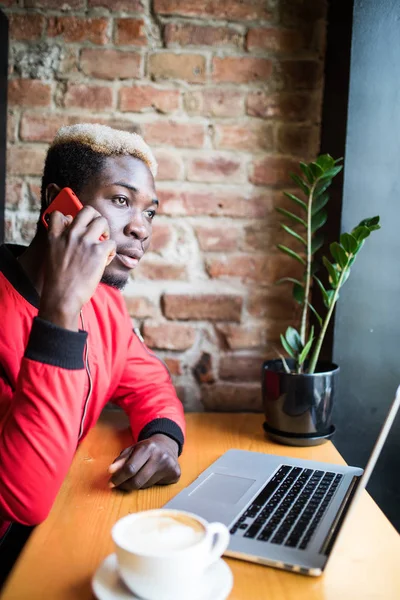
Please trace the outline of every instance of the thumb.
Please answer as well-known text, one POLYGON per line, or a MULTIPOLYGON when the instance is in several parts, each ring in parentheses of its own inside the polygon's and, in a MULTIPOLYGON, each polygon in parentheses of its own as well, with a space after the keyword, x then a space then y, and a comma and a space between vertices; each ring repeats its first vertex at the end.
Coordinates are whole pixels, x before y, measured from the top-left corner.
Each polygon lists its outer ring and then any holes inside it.
POLYGON ((121 453, 113 462, 108 468, 108 472, 112 474, 118 471, 124 465, 128 458, 131 452, 131 448, 126 448, 126 449, 121 452, 121 453))
POLYGON ((106 261, 106 265, 104 266, 108 266, 114 258, 116 254, 116 245, 114 240, 112 240, 108 239, 101 242, 101 243, 104 248, 105 255, 106 261))

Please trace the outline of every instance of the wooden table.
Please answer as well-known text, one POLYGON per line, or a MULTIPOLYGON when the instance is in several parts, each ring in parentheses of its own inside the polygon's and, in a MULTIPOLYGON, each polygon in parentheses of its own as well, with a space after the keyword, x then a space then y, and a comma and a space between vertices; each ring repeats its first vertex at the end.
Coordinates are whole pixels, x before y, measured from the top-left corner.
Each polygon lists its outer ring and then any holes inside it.
MULTIPOLYGON (((295 448, 277 445, 266 440, 261 428, 262 416, 253 414, 187 414, 187 441, 181 461, 182 475, 180 482, 172 486, 154 488, 125 495, 108 489, 106 469, 120 450, 130 444, 130 436, 124 416, 110 412, 104 415, 79 448, 71 469, 48 519, 31 536, 4 589, 2 600, 88 600, 92 598, 90 580, 101 560, 114 550, 109 532, 115 521, 128 513, 162 506, 227 449, 236 448, 344 464, 343 460, 331 443, 311 448, 295 448)), ((234 588, 228 600, 367 600, 371 599, 400 600, 400 537, 366 492, 337 545, 323 576, 317 579, 232 559, 226 559, 234 574, 234 588)))

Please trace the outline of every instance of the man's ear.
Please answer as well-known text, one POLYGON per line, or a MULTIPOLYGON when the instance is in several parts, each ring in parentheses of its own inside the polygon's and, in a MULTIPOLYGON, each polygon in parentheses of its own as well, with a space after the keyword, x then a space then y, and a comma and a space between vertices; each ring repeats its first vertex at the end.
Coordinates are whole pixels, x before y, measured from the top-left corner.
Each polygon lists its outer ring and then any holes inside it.
POLYGON ((58 194, 61 190, 61 189, 58 185, 54 183, 51 183, 47 185, 46 190, 46 206, 49 206, 50 204, 58 194))

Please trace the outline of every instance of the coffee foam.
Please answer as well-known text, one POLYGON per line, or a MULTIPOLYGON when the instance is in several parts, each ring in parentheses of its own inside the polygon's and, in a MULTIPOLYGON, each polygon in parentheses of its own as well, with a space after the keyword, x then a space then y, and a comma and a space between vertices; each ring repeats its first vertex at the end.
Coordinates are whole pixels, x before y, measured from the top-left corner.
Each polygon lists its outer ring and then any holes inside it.
POLYGON ((153 515, 140 518, 127 525, 123 535, 124 541, 124 546, 131 551, 143 552, 147 554, 163 554, 167 552, 183 550, 199 542, 205 534, 205 529, 202 524, 195 520, 184 515, 166 514, 168 515, 153 515))

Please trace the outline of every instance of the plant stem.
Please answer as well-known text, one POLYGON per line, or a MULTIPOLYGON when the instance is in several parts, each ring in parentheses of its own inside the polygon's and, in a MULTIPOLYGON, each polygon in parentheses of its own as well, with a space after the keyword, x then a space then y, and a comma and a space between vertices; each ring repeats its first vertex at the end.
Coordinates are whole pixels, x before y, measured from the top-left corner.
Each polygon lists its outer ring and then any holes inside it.
MULTIPOLYGON (((338 298, 339 291, 341 287, 345 274, 347 270, 350 259, 349 259, 348 263, 344 269, 343 269, 333 296, 331 304, 327 313, 323 324, 316 344, 314 348, 312 356, 310 360, 308 369, 307 371, 309 375, 314 373, 326 332, 328 326, 336 303, 338 298)), ((350 255, 351 258, 354 255, 350 255)))
POLYGON ((311 248, 312 240, 311 224, 312 214, 312 207, 314 191, 317 181, 311 187, 308 201, 307 222, 307 258, 306 279, 305 286, 304 303, 301 320, 301 325, 300 336, 303 346, 305 345, 307 326, 308 302, 310 292, 311 280, 312 246, 311 248))

